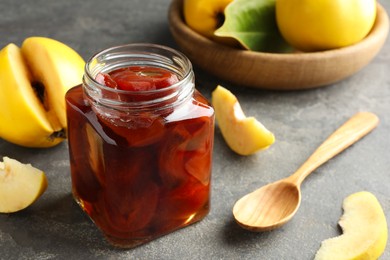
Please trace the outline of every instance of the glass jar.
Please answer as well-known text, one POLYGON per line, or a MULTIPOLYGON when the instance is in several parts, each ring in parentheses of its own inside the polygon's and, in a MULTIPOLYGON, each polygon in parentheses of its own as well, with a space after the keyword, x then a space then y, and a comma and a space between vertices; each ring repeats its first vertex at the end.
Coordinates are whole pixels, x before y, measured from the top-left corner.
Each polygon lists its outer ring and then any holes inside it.
POLYGON ((195 89, 194 75, 190 61, 181 53, 170 48, 151 44, 129 44, 108 49, 96 54, 87 62, 82 84, 71 89, 66 95, 68 134, 72 187, 72 192, 76 201, 103 233, 110 243, 120 247, 131 248, 198 221, 205 217, 209 212, 210 180, 214 134, 214 111, 205 98, 195 89), (162 68, 177 76, 179 82, 158 90, 132 91, 112 88, 99 83, 96 78, 99 73, 105 73, 133 66, 142 66, 162 68))

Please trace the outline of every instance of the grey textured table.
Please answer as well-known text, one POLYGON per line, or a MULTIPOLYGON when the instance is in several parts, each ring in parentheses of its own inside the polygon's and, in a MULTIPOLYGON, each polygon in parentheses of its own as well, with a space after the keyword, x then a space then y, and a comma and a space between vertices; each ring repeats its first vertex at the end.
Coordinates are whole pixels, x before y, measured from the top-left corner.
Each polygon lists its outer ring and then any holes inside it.
MULTIPOLYGON (((371 64, 355 75, 336 84, 313 90, 290 92, 276 92, 251 89, 225 83, 196 68, 197 88, 208 97, 217 84, 222 84, 237 95, 246 114, 256 117, 276 135, 276 142, 270 149, 248 157, 241 157, 230 151, 222 139, 219 130, 216 131, 212 185, 212 206, 210 214, 201 222, 131 250, 118 250, 107 245, 99 232, 74 202, 71 195, 68 154, 66 142, 52 149, 25 149, 0 140, 0 156, 9 156, 42 169, 46 172, 49 183, 47 191, 37 202, 27 209, 18 213, 0 215, 0 259, 312 259, 322 240, 341 234, 337 224, 342 212, 341 205, 344 198, 355 191, 367 190, 375 194, 381 203, 390 224, 390 43, 389 38, 383 49, 371 64), (379 127, 361 141, 320 168, 304 182, 301 207, 291 222, 279 229, 263 233, 251 233, 240 228, 233 220, 231 210, 235 201, 248 192, 292 173, 328 135, 357 111, 371 111, 377 114, 381 120, 379 127)), ((20 45, 24 38, 34 35, 47 36, 61 41, 73 47, 86 59, 100 49, 129 42, 151 42, 176 47, 168 28, 167 15, 170 0, 110 0, 59 1, 39 0, 0 0, 0 47, 12 42, 20 45)), ((387 247, 382 259, 390 259, 390 247, 387 247)), ((385 9, 390 10, 390 1, 380 0, 385 9)))

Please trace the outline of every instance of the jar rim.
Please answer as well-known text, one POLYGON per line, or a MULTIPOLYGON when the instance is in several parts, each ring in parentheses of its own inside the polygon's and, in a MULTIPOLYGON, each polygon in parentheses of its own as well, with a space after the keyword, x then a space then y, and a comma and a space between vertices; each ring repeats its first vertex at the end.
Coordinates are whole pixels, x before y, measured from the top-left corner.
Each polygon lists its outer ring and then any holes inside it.
MULTIPOLYGON (((89 82, 93 82, 93 84, 106 91, 109 91, 113 93, 137 95, 154 94, 171 90, 176 88, 184 82, 187 81, 189 77, 192 77, 192 64, 190 60, 181 52, 170 47, 162 45, 150 43, 131 43, 129 44, 124 44, 115 46, 101 50, 97 52, 88 59, 85 65, 85 73, 83 78, 84 84, 86 80, 85 77, 87 77, 89 82), (139 52, 145 54, 147 53, 151 54, 154 53, 150 50, 155 50, 164 51, 171 54, 181 60, 185 65, 185 70, 183 74, 179 79, 179 81, 167 87, 161 89, 149 90, 124 90, 120 89, 112 88, 100 83, 96 80, 96 76, 91 73, 90 67, 99 57, 103 57, 106 55, 114 57, 116 56, 111 54, 118 50, 125 49, 127 48, 133 48, 139 52), (141 52, 140 49, 142 48, 146 48, 141 52), (145 50, 149 48, 149 51, 145 50)), ((119 55, 124 55, 123 51, 116 54, 119 55)), ((158 57, 163 57, 161 55, 157 56, 158 57)), ((166 57, 164 60, 168 60, 166 57)), ((178 60, 173 60, 176 62, 178 60)), ((171 66, 173 63, 171 61, 171 66)))

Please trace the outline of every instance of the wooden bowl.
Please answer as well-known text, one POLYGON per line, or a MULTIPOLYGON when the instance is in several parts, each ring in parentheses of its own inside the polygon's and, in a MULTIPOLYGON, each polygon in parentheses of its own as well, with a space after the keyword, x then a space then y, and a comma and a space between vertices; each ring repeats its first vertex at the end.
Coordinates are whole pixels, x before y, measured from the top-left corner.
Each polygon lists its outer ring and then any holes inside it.
POLYGON ((168 15, 171 33, 182 52, 197 66, 220 79, 242 86, 257 88, 280 90, 293 90, 313 88, 331 84, 354 74, 366 65, 375 57, 382 47, 386 39, 389 29, 389 18, 384 8, 378 4, 376 21, 369 35, 357 44, 342 48, 325 51, 306 53, 266 53, 235 49, 212 41, 194 31, 185 24, 182 13, 183 0, 172 0, 168 15))

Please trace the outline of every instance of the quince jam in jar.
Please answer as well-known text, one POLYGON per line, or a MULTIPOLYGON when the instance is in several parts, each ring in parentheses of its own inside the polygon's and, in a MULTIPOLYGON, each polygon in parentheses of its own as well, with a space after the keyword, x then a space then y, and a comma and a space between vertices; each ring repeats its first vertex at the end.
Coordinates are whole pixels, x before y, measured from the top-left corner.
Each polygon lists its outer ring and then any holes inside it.
POLYGON ((99 228, 111 244, 121 247, 131 248, 200 220, 209 213, 210 180, 214 129, 214 111, 207 101, 194 87, 194 76, 190 61, 182 54, 170 48, 149 44, 130 44, 105 50, 95 55, 87 62, 82 85, 69 90, 66 96, 68 127, 68 136, 73 196, 77 202, 99 228))

